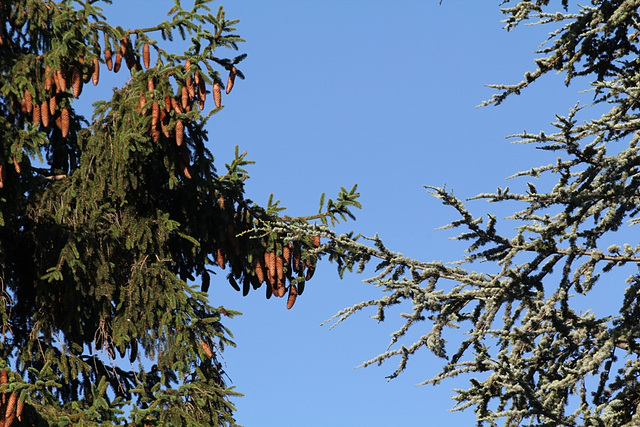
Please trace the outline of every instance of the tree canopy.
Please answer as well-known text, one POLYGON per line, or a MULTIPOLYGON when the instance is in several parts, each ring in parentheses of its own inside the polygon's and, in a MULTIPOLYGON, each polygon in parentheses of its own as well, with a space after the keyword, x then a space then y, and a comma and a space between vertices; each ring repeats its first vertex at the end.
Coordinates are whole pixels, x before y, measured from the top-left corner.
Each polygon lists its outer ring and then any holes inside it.
POLYGON ((97 0, 77 1, 19 0, 0 3, 0 261, 2 289, 0 359, 0 419, 7 427, 16 419, 26 425, 94 425, 130 423, 136 425, 235 425, 231 398, 239 393, 227 385, 219 355, 226 345, 235 345, 222 319, 237 313, 209 303, 207 294, 213 274, 223 274, 232 286, 245 294, 261 287, 268 297, 282 297, 290 309, 315 271, 319 242, 318 233, 287 234, 279 225, 337 222, 352 216, 350 208, 359 206, 356 189, 342 189, 336 200, 322 198, 320 213, 300 218, 287 217, 273 198, 262 208, 243 194, 249 161, 239 149, 223 171, 216 169, 205 126, 223 107, 222 100, 244 76, 239 66, 246 54, 226 57, 243 41, 221 6, 212 12, 210 0, 195 0, 192 9, 184 9, 178 0, 168 12, 168 19, 152 27, 127 29, 107 23, 97 0), (127 74, 109 99, 95 103, 90 118, 74 108, 74 101, 106 72, 127 74), (175 50, 174 37, 188 46, 183 52, 175 50))

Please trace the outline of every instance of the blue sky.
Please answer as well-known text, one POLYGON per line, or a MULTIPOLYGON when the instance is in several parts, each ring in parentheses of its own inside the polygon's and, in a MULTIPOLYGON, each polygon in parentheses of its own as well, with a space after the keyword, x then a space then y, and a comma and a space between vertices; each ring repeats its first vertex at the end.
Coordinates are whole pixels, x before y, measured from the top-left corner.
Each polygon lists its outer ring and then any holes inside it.
MULTIPOLYGON (((249 56, 239 65, 247 80, 237 80, 232 93, 222 99, 226 107, 209 121, 210 147, 220 168, 231 159, 236 144, 258 163, 249 169, 248 196, 263 205, 272 191, 293 216, 316 213, 321 192, 332 198, 340 188, 358 183, 363 209, 356 212, 357 220, 338 227, 370 235, 378 233, 389 247, 417 259, 454 261, 463 257, 463 246, 451 240, 452 232, 434 230, 457 218, 428 193, 422 185, 446 185, 462 198, 509 185, 522 188, 523 182, 507 183, 505 178, 520 170, 552 162, 555 157, 528 146, 511 144, 505 136, 523 131, 547 130, 556 113, 565 114, 578 98, 576 87, 564 88, 561 76, 549 77, 498 107, 475 108, 494 93, 484 84, 520 82, 525 71, 533 67, 533 53, 550 30, 538 27, 521 27, 510 33, 502 29, 499 1, 456 0, 400 1, 235 0, 223 2, 228 18, 239 18, 238 33, 248 41, 239 47, 249 56)), ((245 314, 226 323, 234 334, 238 347, 225 350, 226 372, 244 397, 236 400, 238 422, 247 426, 352 426, 429 425, 472 426, 474 412, 450 413, 452 388, 466 385, 468 378, 436 386, 414 386, 435 374, 444 362, 425 352, 415 356, 404 374, 390 382, 384 377, 396 370, 393 362, 377 367, 354 369, 359 364, 385 351, 391 333, 400 325, 394 317, 380 325, 363 313, 333 329, 319 324, 343 308, 380 295, 378 290, 360 281, 369 276, 350 275, 340 281, 334 266, 324 262, 292 310, 286 311, 284 300, 265 300, 263 292, 255 292, 244 298, 230 288, 221 274, 210 290, 211 303, 239 310, 245 314)), ((138 0, 105 7, 113 25, 134 28, 160 22, 174 2, 167 0, 138 0)), ((475 215, 509 211, 480 201, 469 204, 475 215)), ((107 84, 85 90, 97 98, 108 96, 107 84)))

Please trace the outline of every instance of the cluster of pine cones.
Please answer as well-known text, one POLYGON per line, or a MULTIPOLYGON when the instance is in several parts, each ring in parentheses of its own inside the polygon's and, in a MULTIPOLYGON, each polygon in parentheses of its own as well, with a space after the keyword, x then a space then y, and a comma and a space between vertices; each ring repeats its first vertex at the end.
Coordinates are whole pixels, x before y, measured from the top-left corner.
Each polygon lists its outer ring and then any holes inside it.
MULTIPOLYGON (((16 418, 21 421, 24 406, 24 402, 18 399, 18 395, 15 393, 2 393, 0 409, 0 424, 4 427, 9 427, 16 418)), ((0 372, 0 385, 5 386, 8 382, 8 373, 5 369, 0 372)))

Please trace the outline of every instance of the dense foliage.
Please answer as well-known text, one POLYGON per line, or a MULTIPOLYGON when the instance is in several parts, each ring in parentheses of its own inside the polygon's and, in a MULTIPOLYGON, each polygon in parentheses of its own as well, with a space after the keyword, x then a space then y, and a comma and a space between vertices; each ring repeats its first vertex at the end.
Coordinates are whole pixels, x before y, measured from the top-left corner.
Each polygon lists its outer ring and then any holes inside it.
POLYGON ((222 98, 243 75, 238 65, 246 55, 222 57, 223 49, 237 50, 242 39, 235 33, 236 20, 227 20, 221 6, 212 14, 209 1, 197 0, 190 11, 176 1, 166 21, 149 28, 124 29, 108 23, 97 1, 14 0, 0 2, 0 269, 2 338, 0 342, 0 421, 5 425, 93 425, 129 423, 135 425, 234 425, 231 397, 238 394, 225 384, 225 374, 217 358, 226 345, 234 345, 221 319, 236 313, 210 304, 206 295, 215 272, 245 294, 264 285, 267 297, 285 297, 289 309, 313 274, 318 256, 319 237, 311 233, 282 234, 271 230, 281 224, 307 224, 311 220, 336 221, 350 216, 349 207, 358 207, 357 192, 342 190, 336 201, 321 202, 321 212, 306 218, 281 217, 277 201, 263 208, 244 197, 246 153, 238 153, 219 174, 207 145, 206 122, 222 109, 222 98), (114 89, 111 98, 97 103, 90 119, 74 109, 74 101, 106 72, 124 73, 122 87, 114 89), (174 36, 189 46, 183 53, 170 50, 174 36))

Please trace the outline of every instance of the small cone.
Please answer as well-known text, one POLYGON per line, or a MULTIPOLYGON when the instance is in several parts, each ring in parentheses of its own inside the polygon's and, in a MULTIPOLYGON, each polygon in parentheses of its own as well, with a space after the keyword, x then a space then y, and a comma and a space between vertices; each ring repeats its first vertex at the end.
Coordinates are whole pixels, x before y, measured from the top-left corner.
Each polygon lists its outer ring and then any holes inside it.
POLYGON ((100 71, 99 65, 100 63, 98 57, 94 57, 93 60, 93 64, 92 81, 94 86, 97 86, 99 81, 100 71))
POLYGON ((188 108, 189 104, 189 99, 188 90, 184 85, 181 89, 181 98, 182 108, 186 110, 188 108))
POLYGON ((22 401, 18 400, 16 408, 16 417, 17 417, 19 422, 21 422, 21 415, 23 411, 24 405, 24 401, 22 401))
POLYGON ((152 119, 151 124, 152 128, 156 128, 158 124, 160 117, 160 110, 159 105, 157 101, 153 101, 152 106, 152 119))
POLYGON ((167 113, 170 113, 172 108, 171 100, 171 96, 169 94, 165 94, 164 96, 165 110, 167 113))
POLYGON ((17 174, 20 174, 21 172, 21 167, 18 161, 17 160, 16 156, 13 156, 13 160, 14 168, 17 174))
POLYGON ((57 107, 57 99, 56 95, 52 95, 49 100, 48 107, 49 113, 50 115, 54 115, 56 111, 57 107))
POLYGON ((116 55, 115 62, 113 68, 113 70, 116 74, 120 69, 122 60, 122 56, 120 52, 119 51, 116 55))
POLYGON ((201 340, 200 343, 203 350, 206 355, 210 358, 214 357, 213 356, 213 353, 208 343, 203 340, 201 340))
POLYGON ((263 263, 260 257, 256 257, 254 260, 253 265, 255 273, 257 278, 260 283, 263 283, 265 279, 265 274, 264 270, 263 263))
POLYGON ((41 105, 40 111, 41 115, 41 120, 44 127, 47 128, 49 127, 50 120, 50 114, 49 105, 48 101, 44 100, 41 105))
POLYGON ((219 248, 218 247, 217 252, 216 260, 219 266, 223 269, 225 268, 225 261, 223 252, 221 248, 219 248))
POLYGON ((18 397, 16 393, 11 393, 11 394, 8 400, 5 412, 5 419, 7 419, 12 415, 16 416, 15 415, 15 411, 17 403, 18 397))
POLYGON ((69 133, 69 129, 70 121, 69 112, 68 108, 64 108, 61 112, 61 125, 62 137, 66 138, 67 137, 69 133))
POLYGON ((45 70, 45 74, 44 89, 47 91, 51 90, 53 83, 53 75, 52 75, 50 66, 46 66, 45 70))
POLYGON ((104 53, 105 57, 105 61, 107 66, 107 68, 110 72, 113 68, 113 65, 112 52, 110 49, 106 49, 104 53))
POLYGON ((33 99, 31 94, 29 90, 26 90, 25 93, 24 97, 26 112, 30 114, 33 110, 33 99))
POLYGON ((81 71, 76 67, 75 66, 72 72, 72 91, 74 98, 78 98, 80 95, 82 90, 83 82, 81 71))
POLYGON ((41 113, 40 106, 39 104, 35 104, 33 108, 33 123, 36 125, 40 123, 41 119, 41 113))
POLYGON ((186 79, 186 85, 190 99, 194 99, 195 97, 195 88, 192 76, 188 76, 186 79))
MULTIPOLYGON (((148 91, 150 92, 154 91, 155 87, 155 84, 153 78, 149 78, 148 81, 148 91)), ((150 94, 150 97, 153 98, 153 94, 150 94)))
POLYGON ((230 93, 234 85, 236 75, 237 71, 235 67, 233 67, 230 71, 226 87, 226 94, 230 93))
POLYGON ((143 63, 145 68, 148 69, 150 66, 150 50, 149 43, 145 43, 143 47, 143 63))
POLYGON ((217 109, 221 106, 221 93, 220 84, 216 82, 217 83, 214 83, 213 88, 214 102, 217 109))
POLYGON ((298 294, 296 285, 292 284, 289 289, 289 293, 287 301, 287 309, 291 309, 293 306, 296 300, 298 294))
POLYGON ((176 142, 177 146, 181 146, 183 144, 184 134, 184 125, 182 121, 178 119, 175 125, 175 130, 176 142))
POLYGON ((171 106, 173 109, 175 111, 180 114, 184 113, 183 112, 183 110, 181 104, 176 100, 177 99, 172 97, 170 101, 171 102, 171 106))

